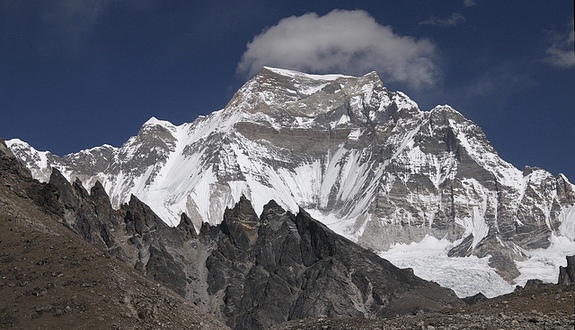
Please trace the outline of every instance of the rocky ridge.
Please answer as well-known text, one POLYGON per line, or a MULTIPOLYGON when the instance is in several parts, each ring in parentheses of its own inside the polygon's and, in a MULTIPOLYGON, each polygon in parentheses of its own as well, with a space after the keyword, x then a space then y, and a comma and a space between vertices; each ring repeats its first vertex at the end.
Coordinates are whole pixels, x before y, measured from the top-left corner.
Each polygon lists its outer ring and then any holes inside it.
POLYGON ((65 209, 59 202, 60 193, 54 186, 40 183, 32 178, 29 171, 20 164, 0 139, 0 328, 21 329, 71 329, 80 327, 90 329, 229 329, 223 323, 219 322, 169 289, 122 262, 110 257, 96 241, 92 241, 98 248, 88 243, 81 237, 63 226, 65 209))
POLYGON ((385 320, 345 319, 334 320, 325 318, 309 319, 287 322, 271 328, 275 330, 296 330, 300 329, 313 330, 331 329, 335 330, 352 329, 364 330, 387 329, 457 330, 462 329, 571 329, 575 326, 575 286, 573 282, 563 283, 561 274, 575 275, 575 256, 567 257, 568 264, 562 270, 559 276, 558 284, 546 284, 536 280, 529 281, 524 287, 519 287, 512 293, 489 299, 484 298, 461 307, 443 310, 438 312, 420 313, 413 315, 404 315, 385 320))
MULTIPOLYGON (((334 233, 302 210, 297 215, 287 212, 274 202, 268 203, 259 217, 249 201, 242 197, 233 209, 226 210, 223 221, 217 226, 204 225, 197 234, 189 217, 183 215, 178 226, 170 227, 157 217, 151 209, 134 197, 116 211, 112 208, 108 197, 101 185, 97 184, 88 193, 79 181, 71 184, 55 169, 48 184, 41 184, 28 178, 32 185, 26 193, 41 210, 50 214, 58 228, 69 236, 74 233, 95 247, 91 251, 102 251, 97 254, 83 254, 87 247, 68 254, 59 261, 68 260, 75 264, 94 268, 88 273, 92 278, 70 280, 67 271, 52 271, 55 278, 62 277, 62 283, 89 288, 102 287, 129 295, 125 290, 112 286, 110 277, 121 277, 122 282, 131 281, 114 267, 104 272, 108 276, 102 279, 92 260, 116 258, 141 273, 169 288, 187 300, 186 306, 192 306, 226 323, 234 329, 265 329, 275 324, 295 319, 324 316, 332 318, 341 317, 379 318, 420 311, 430 311, 463 304, 452 291, 418 278, 409 269, 399 269, 377 255, 334 233)), ((152 300, 139 317, 161 323, 159 304, 152 300)), ((170 295, 166 294, 173 309, 177 307, 181 300, 169 300, 170 295)), ((116 302, 130 305, 130 298, 118 298, 116 302)), ((113 304, 114 293, 101 293, 113 297, 102 301, 113 304)), ((5 159, 12 165, 18 161, 8 155, 5 159)), ((16 179, 13 186, 20 186, 16 179)))
POLYGON ((500 158, 480 128, 449 106, 440 106, 424 112, 402 92, 389 92, 374 72, 361 77, 335 75, 319 76, 272 68, 265 68, 238 91, 224 109, 190 123, 179 126, 152 118, 120 148, 104 146, 61 157, 36 151, 26 144, 16 140, 9 142, 13 151, 32 171, 35 177, 48 181, 50 167, 57 168, 69 182, 79 179, 84 187, 91 187, 99 181, 116 209, 130 201, 132 194, 146 203, 166 222, 173 226, 178 225, 182 213, 187 213, 198 233, 203 223, 217 224, 222 220, 226 207, 231 208, 244 196, 251 200, 257 214, 272 199, 292 214, 298 213, 300 206, 337 232, 372 250, 386 250, 391 244, 417 242, 428 235, 453 242, 448 255, 456 257, 469 256, 490 257, 489 262, 505 280, 512 282, 519 274, 515 262, 528 258, 531 250, 549 247, 552 235, 575 239, 575 188, 564 175, 554 176, 539 168, 517 169, 500 158))
POLYGON ((106 199, 97 185, 87 195, 80 184, 70 185, 55 170, 50 181, 65 196, 76 194, 76 202, 65 202, 65 208, 78 217, 66 219, 66 224, 89 241, 170 288, 235 329, 264 329, 287 320, 324 315, 331 317, 385 317, 422 310, 434 310, 461 304, 453 292, 417 278, 408 270, 401 270, 374 254, 335 234, 302 211, 295 215, 285 211, 274 202, 268 204, 259 218, 248 200, 244 198, 233 208, 225 211, 223 223, 216 226, 204 225, 197 235, 190 219, 184 215, 178 227, 168 227, 134 196, 129 205, 120 208, 124 224, 118 220, 103 221, 112 210, 109 205, 103 210, 97 203, 106 199), (70 209, 74 205, 85 205, 78 207, 86 212, 70 209))

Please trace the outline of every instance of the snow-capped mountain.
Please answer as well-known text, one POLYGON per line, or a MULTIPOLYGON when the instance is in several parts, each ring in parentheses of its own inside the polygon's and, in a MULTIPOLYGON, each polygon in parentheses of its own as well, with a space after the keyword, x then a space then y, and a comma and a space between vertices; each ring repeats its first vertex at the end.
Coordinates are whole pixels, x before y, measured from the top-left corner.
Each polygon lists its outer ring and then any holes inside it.
POLYGON ((575 240, 575 187, 563 174, 556 177, 540 168, 526 168, 522 171, 501 159, 480 128, 447 105, 423 112, 406 94, 387 90, 375 72, 359 77, 336 75, 313 75, 273 68, 263 68, 261 72, 243 86, 224 109, 179 126, 153 118, 144 124, 138 133, 119 148, 107 145, 60 157, 47 152, 39 152, 20 140, 7 141, 8 146, 30 169, 38 180, 47 181, 53 166, 72 182, 77 176, 87 188, 100 181, 116 207, 129 201, 132 194, 147 204, 168 224, 177 226, 181 213, 186 213, 199 229, 201 222, 221 223, 226 207, 232 207, 244 195, 251 200, 257 213, 272 199, 295 214, 300 206, 334 230, 371 249, 383 251, 395 244, 407 244, 431 237, 449 242, 448 255, 454 257, 472 256, 483 257, 490 256, 489 263, 508 282, 520 275, 516 262, 527 259, 533 250, 548 248, 555 236, 571 242, 575 240))

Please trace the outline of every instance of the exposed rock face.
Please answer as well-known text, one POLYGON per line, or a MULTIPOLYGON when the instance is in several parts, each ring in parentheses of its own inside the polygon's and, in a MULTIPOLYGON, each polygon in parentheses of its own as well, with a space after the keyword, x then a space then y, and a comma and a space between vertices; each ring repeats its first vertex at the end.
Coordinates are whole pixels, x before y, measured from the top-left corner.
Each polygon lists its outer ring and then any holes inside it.
POLYGON ((464 302, 470 305, 475 304, 488 299, 486 296, 481 293, 478 293, 478 294, 468 297, 462 299, 464 302))
POLYGON ((567 261, 567 266, 565 267, 560 266, 559 273, 558 284, 561 285, 571 285, 575 284, 575 256, 568 256, 566 257, 567 261))
MULTIPOLYGON (((389 92, 374 72, 359 78, 337 75, 318 76, 271 68, 265 68, 241 88, 225 108, 190 124, 176 126, 153 118, 144 124, 137 136, 131 138, 120 148, 104 146, 61 157, 36 151, 21 141, 11 141, 10 147, 29 167, 37 178, 46 178, 48 165, 57 168, 72 182, 77 176, 87 188, 99 181, 108 193, 114 207, 118 208, 134 195, 147 204, 167 223, 176 226, 182 213, 188 214, 198 232, 204 222, 214 225, 222 221, 226 207, 232 207, 244 195, 250 199, 257 214, 272 199, 285 209, 295 214, 301 207, 361 245, 374 250, 386 250, 391 244, 417 242, 428 235, 453 241, 451 256, 492 256, 490 263, 505 280, 511 281, 519 274, 514 262, 523 259, 531 249, 548 248, 552 234, 575 240, 575 188, 562 174, 556 177, 541 169, 528 167, 521 171, 501 159, 479 127, 448 106, 440 106, 424 112, 402 92, 389 92)), ((249 242, 256 237, 252 233, 240 239, 249 242)))
MULTIPOLYGON (((72 185, 62 176, 58 170, 53 170, 50 180, 50 186, 55 187, 59 193, 66 225, 87 241, 110 255, 147 274, 154 279, 170 288, 182 296, 186 298, 187 279, 181 262, 175 262, 173 256, 167 251, 162 239, 170 241, 170 246, 177 248, 181 246, 190 231, 185 229, 188 220, 184 220, 179 228, 171 228, 158 218, 152 210, 134 196, 118 210, 112 209, 109 198, 98 181, 89 194, 78 180, 72 185)), ((187 267, 193 267, 196 261, 191 260, 187 267)))
POLYGON ((342 317, 379 318, 420 311, 431 311, 463 304, 451 290, 418 278, 409 269, 399 269, 377 255, 334 233, 302 210, 295 215, 286 211, 273 201, 266 205, 261 216, 257 214, 249 201, 243 196, 233 209, 227 209, 221 224, 216 226, 204 225, 197 235, 190 219, 184 215, 178 227, 169 227, 158 218, 151 209, 134 197, 118 210, 113 210, 101 185, 97 184, 88 193, 77 181, 70 185, 56 169, 49 184, 35 184, 51 194, 40 194, 37 204, 50 212, 63 224, 109 256, 113 256, 170 288, 190 302, 223 321, 235 329, 264 329, 279 323, 296 319, 322 316, 331 318, 342 317))
MULTIPOLYGON (((561 282, 564 275, 560 275, 560 280, 559 284, 544 283, 540 280, 529 280, 524 287, 518 286, 514 292, 489 299, 481 294, 462 299, 469 305, 450 309, 445 309, 439 312, 421 313, 414 315, 403 315, 387 319, 344 318, 332 319, 321 317, 287 322, 273 326, 272 330, 315 330, 332 329, 336 330, 353 329, 489 329, 573 329, 575 325, 575 311, 573 307, 575 299, 575 285, 561 282)), ((566 270, 573 266, 574 258, 568 256, 568 267, 561 267, 560 274, 565 274, 566 270)))
MULTIPOLYGON (((106 255, 100 250, 106 248, 106 240, 109 218, 103 213, 95 217, 96 212, 111 208, 109 202, 97 203, 108 197, 104 194, 100 195, 96 186, 91 197, 87 193, 81 198, 71 195, 72 190, 62 191, 53 185, 40 183, 32 178, 28 170, 19 163, 0 139, 0 328, 15 329, 72 329, 80 327, 88 329, 230 329, 222 323, 217 321, 169 289, 125 264, 106 255), (82 237, 61 225, 69 221, 73 224, 70 228, 83 232, 82 237), (72 207, 87 208, 81 217, 73 214, 72 207), (85 203, 88 197, 94 203, 85 203), (90 245, 86 240, 97 246, 90 245)), ((78 189, 77 194, 86 192, 78 189)))
POLYGON ((246 199, 242 198, 235 208, 226 211, 221 230, 225 236, 217 240, 217 247, 207 260, 209 293, 223 298, 224 303, 221 312, 228 320, 227 324, 236 329, 267 328, 274 324, 294 319, 324 316, 331 318, 349 317, 378 318, 425 310, 436 310, 446 306, 461 304, 451 291, 447 291, 436 284, 423 281, 412 274, 410 270, 397 268, 373 253, 334 233, 302 211, 295 215, 285 211, 274 202, 266 205, 260 219, 246 199))

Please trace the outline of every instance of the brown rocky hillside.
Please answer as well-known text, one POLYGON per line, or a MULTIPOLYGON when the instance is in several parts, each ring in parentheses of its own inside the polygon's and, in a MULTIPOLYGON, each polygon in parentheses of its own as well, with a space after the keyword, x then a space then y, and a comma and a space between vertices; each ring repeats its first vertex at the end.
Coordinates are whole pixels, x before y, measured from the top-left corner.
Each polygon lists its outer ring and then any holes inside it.
POLYGON ((26 169, 18 164, 2 142, 0 153, 0 328, 21 329, 226 329, 227 327, 212 318, 170 290, 117 260, 108 256, 59 223, 58 216, 35 201, 51 195, 50 187, 32 180, 26 169))

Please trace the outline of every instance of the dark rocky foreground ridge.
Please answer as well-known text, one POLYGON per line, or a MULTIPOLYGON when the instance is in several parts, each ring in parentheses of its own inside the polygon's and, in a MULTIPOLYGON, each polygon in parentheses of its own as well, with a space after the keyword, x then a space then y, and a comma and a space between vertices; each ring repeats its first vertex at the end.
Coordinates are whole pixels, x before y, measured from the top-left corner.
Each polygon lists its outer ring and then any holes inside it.
POLYGON ((469 305, 456 308, 448 308, 438 312, 418 313, 414 315, 402 315, 388 319, 338 319, 320 318, 291 321, 271 327, 275 330, 338 330, 353 329, 357 330, 394 329, 421 329, 425 330, 446 329, 456 330, 461 329, 575 329, 575 256, 567 256, 567 267, 560 267, 558 284, 546 284, 539 280, 529 280, 524 287, 519 287, 512 293, 489 299, 481 294, 464 299, 469 305))
POLYGON ((3 205, 3 276, 6 281, 0 290, 4 298, 2 324, 7 327, 62 327, 67 324, 93 324, 95 328, 154 328, 158 327, 191 328, 200 322, 202 328, 219 327, 216 318, 237 329, 259 329, 293 319, 321 317, 346 317, 379 318, 420 311, 436 310, 463 304, 452 291, 416 277, 410 270, 401 270, 374 254, 335 234, 303 211, 294 216, 273 203, 267 205, 261 217, 257 216, 249 202, 244 198, 232 209, 227 210, 221 225, 214 227, 205 224, 197 235, 190 219, 183 215, 179 227, 169 227, 135 197, 117 211, 113 209, 101 185, 96 184, 89 194, 78 181, 71 184, 55 170, 48 185, 33 180, 3 144, 1 150, 3 205), (212 314, 211 318, 198 310, 212 314), (186 298, 186 302, 172 292, 186 298), (142 274, 164 285, 157 284, 142 274))
POLYGON ((63 210, 58 200, 59 193, 54 186, 40 183, 32 179, 28 170, 19 164, 0 139, 0 328, 21 329, 225 329, 229 328, 169 289, 122 262, 111 257, 98 246, 92 246, 74 232, 62 226, 63 210))
POLYGON ((453 330, 466 329, 575 329, 575 283, 573 279, 575 275, 575 256, 567 257, 568 267, 561 267, 561 274, 559 280, 559 284, 544 284, 539 280, 529 280, 524 288, 519 287, 512 293, 490 299, 475 297, 476 301, 469 305, 462 307, 447 309, 438 312, 420 313, 413 315, 402 315, 394 318, 382 320, 356 319, 340 319, 336 320, 324 318, 291 321, 272 327, 273 330, 322 330, 327 329, 336 330, 353 329, 357 330, 394 329, 417 329, 430 330, 449 329, 453 330))
POLYGON ((274 202, 269 202, 259 218, 248 200, 244 198, 233 208, 225 212, 223 222, 217 226, 204 225, 197 235, 191 220, 183 214, 180 225, 174 228, 166 226, 149 208, 134 197, 118 211, 113 210, 101 185, 95 185, 89 195, 78 181, 70 185, 58 171, 54 171, 49 184, 59 192, 56 212, 63 215, 66 225, 93 244, 165 285, 235 329, 262 329, 289 320, 323 316, 333 318, 346 317, 381 318, 420 311, 432 311, 463 304, 451 290, 418 278, 409 269, 399 269, 371 252, 334 233, 302 210, 296 215, 286 212, 274 202))
MULTIPOLYGON (((510 329, 528 327, 568 329, 572 328, 573 284, 562 287, 546 286, 516 293, 503 300, 489 300, 467 307, 449 290, 418 278, 409 271, 399 269, 372 253, 333 233, 302 211, 295 215, 285 211, 275 203, 269 203, 259 218, 246 198, 226 211, 221 226, 204 225, 197 235, 189 218, 183 214, 179 227, 168 227, 144 204, 134 197, 118 210, 112 209, 102 186, 97 183, 88 194, 79 181, 70 184, 55 170, 49 184, 41 184, 31 178, 27 170, 16 161, 4 145, 0 143, 0 234, 0 328, 61 328, 140 329, 170 328, 177 329, 216 329, 225 327, 218 319, 237 329, 255 329, 275 326, 282 329, 409 328, 473 328, 487 325, 510 329), (518 306, 523 300, 522 314, 507 312, 505 306, 518 306), (480 322, 488 316, 493 318, 493 323, 480 322)), ((562 272, 565 284, 573 280, 573 266, 568 266, 562 272)))

